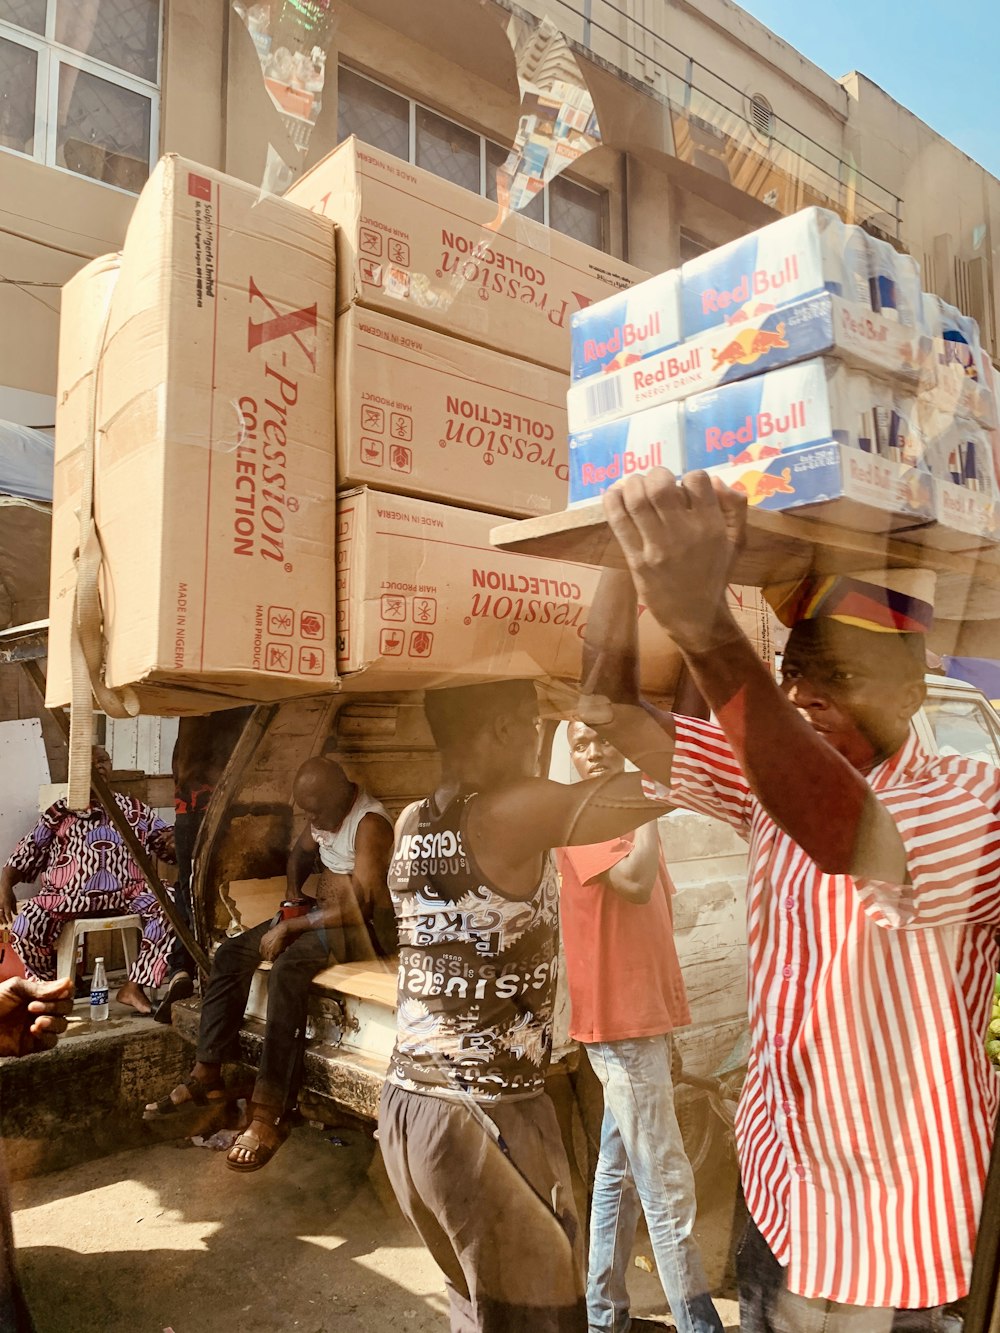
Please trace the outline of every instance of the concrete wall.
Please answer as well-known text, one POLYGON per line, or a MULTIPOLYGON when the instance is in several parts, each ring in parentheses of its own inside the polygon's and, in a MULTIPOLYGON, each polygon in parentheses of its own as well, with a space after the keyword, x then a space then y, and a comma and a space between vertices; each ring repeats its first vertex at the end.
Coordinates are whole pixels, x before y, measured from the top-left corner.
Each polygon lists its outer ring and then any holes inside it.
MULTIPOLYGON (((521 9, 551 17, 573 43, 590 43, 586 68, 607 144, 580 162, 578 176, 610 193, 610 248, 646 269, 677 263, 682 228, 708 243, 721 243, 775 217, 775 211, 717 174, 678 159, 669 102, 705 95, 728 107, 728 133, 745 136, 749 97, 762 93, 784 125, 780 133, 802 149, 798 169, 810 176, 807 159, 854 162, 892 196, 903 198, 903 243, 924 263, 930 285, 977 316, 996 351, 994 297, 1000 277, 993 239, 1000 202, 1000 183, 860 75, 832 79, 728 0, 565 0, 522 0, 521 9)), ((512 0, 425 0, 417 7, 391 0, 341 0, 328 65, 328 83, 322 116, 311 138, 307 165, 334 147, 337 133, 336 66, 341 60, 500 141, 510 140, 518 123, 519 95, 513 56, 505 32, 512 0)), ((159 145, 257 182, 264 177, 270 145, 295 160, 279 116, 264 89, 252 40, 227 3, 166 0, 159 145)), ((120 245, 133 204, 132 195, 0 152, 0 273, 25 280, 62 283, 90 258, 120 245)), ((50 287, 24 289, 0 285, 0 402, 21 415, 47 411, 55 385, 59 292, 50 287)), ((795 166, 795 154, 766 144, 751 172, 795 166)), ((809 196, 784 189, 775 207, 791 210, 809 196)))
POLYGON ((843 80, 852 100, 847 145, 867 174, 892 182, 904 201, 902 244, 921 262, 927 286, 949 301, 960 304, 978 319, 994 356, 999 352, 995 301, 1000 274, 1000 181, 862 75, 854 73, 843 80))
MULTIPOLYGON (((0 275, 22 281, 64 283, 90 259, 120 247, 134 204, 133 194, 2 151, 0 155, 0 275)), ((200 0, 167 0, 161 86, 160 147, 221 167, 225 129, 222 106, 225 53, 225 4, 205 4, 200 0)), ((0 388, 42 395, 47 399, 55 394, 59 306, 59 288, 22 288, 7 283, 0 286, 0 388)), ((42 405, 6 395, 6 410, 30 415, 42 405)))

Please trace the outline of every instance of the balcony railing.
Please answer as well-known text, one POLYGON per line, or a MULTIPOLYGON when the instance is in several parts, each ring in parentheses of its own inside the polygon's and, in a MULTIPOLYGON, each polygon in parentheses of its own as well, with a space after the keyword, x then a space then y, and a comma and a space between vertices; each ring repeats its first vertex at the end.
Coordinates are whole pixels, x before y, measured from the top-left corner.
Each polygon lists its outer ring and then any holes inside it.
POLYGON ((843 217, 896 241, 901 233, 902 199, 862 172, 856 165, 767 109, 754 122, 745 92, 673 44, 613 0, 530 0, 523 6, 508 0, 494 0, 500 7, 512 12, 546 14, 580 53, 614 69, 661 102, 669 119, 675 156, 721 178, 783 214, 813 203, 832 209, 843 217))

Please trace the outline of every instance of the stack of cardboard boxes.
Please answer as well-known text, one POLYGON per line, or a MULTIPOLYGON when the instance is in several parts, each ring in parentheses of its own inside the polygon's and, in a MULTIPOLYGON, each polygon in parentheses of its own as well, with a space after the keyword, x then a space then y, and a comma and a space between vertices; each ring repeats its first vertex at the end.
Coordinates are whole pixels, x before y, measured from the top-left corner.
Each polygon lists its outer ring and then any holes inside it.
POLYGON ((72 694, 71 640, 76 633, 104 638, 104 681, 114 690, 134 689, 143 712, 180 714, 311 692, 334 683, 335 478, 329 453, 333 429, 334 234, 328 221, 240 182, 171 155, 160 162, 139 196, 122 253, 89 263, 63 290, 57 406, 47 703, 65 706, 72 694), (75 559, 90 487, 101 554, 99 614, 80 596, 75 559))
MULTIPOLYGON (((500 518, 545 514, 565 507, 568 483, 566 400, 571 314, 646 276, 627 265, 518 215, 501 216, 489 201, 350 139, 291 188, 287 198, 333 219, 337 228, 338 667, 344 688, 412 688, 518 676, 577 679, 583 631, 599 572, 497 551, 488 536, 500 518)), ((650 688, 669 691, 679 663, 667 638, 648 620, 642 630, 650 688)), ((754 596, 741 615, 759 642, 766 643, 766 621, 754 596)))
POLYGON ((848 528, 884 533, 951 551, 973 551, 1000 540, 996 377, 974 321, 922 290, 915 261, 821 209, 806 209, 573 317, 573 385, 568 396, 571 443, 570 503, 590 501, 622 475, 661 464, 676 472, 710 467, 764 510, 788 510, 848 528))
MULTIPOLYGON (((143 711, 184 712, 338 688, 407 689, 516 676, 575 680, 598 571, 497 551, 488 536, 499 520, 558 511, 566 505, 568 478, 566 403, 572 314, 646 276, 600 253, 351 139, 278 198, 174 157, 163 159, 140 197, 122 255, 87 267, 67 286, 60 359, 49 703, 67 703, 82 477, 89 468, 103 556, 101 579, 106 684, 137 689, 143 711)), ((668 691, 678 658, 650 620, 642 630, 653 687, 668 691)), ((765 647, 767 622, 754 596, 740 614, 765 647)))

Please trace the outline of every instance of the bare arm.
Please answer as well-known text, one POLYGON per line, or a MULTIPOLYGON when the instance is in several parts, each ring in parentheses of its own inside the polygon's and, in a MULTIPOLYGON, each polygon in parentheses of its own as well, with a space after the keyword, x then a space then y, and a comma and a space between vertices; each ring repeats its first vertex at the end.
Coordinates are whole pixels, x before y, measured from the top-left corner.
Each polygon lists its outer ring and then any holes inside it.
MULTIPOLYGON (((718 720, 751 787, 763 807, 824 871, 896 881, 905 873, 905 852, 896 826, 863 777, 803 720, 781 691, 728 610, 725 593, 735 551, 741 543, 746 501, 702 473, 691 474, 680 487, 673 475, 661 469, 644 477, 635 477, 605 495, 605 513, 624 554, 637 594, 682 650, 693 679, 718 720)), ((656 754, 655 738, 641 716, 634 669, 630 683, 621 666, 622 652, 605 650, 605 665, 588 692, 600 695, 606 686, 619 694, 593 701, 590 722, 649 773, 665 782, 663 766, 669 767, 669 738, 656 754)), ((616 628, 608 622, 595 626, 595 641, 613 636, 616 628)))
POLYGON ((355 865, 352 875, 353 901, 331 903, 315 908, 305 915, 291 918, 276 927, 287 941, 309 930, 328 929, 356 923, 359 911, 365 923, 370 924, 383 951, 390 954, 395 948, 395 919, 386 881, 393 845, 393 830, 388 821, 375 814, 368 814, 360 821, 355 844, 355 865))
POLYGON ((621 897, 632 904, 640 905, 649 902, 656 880, 659 867, 660 840, 657 823, 653 821, 636 830, 633 848, 626 857, 619 861, 607 871, 605 878, 610 887, 621 897))
POLYGON ((288 860, 286 873, 288 899, 294 899, 302 896, 304 885, 313 871, 318 847, 307 824, 291 849, 288 860))
POLYGON ((469 806, 467 831, 473 855, 485 873, 511 897, 529 897, 538 884, 542 856, 552 848, 600 843, 624 835, 666 811, 667 804, 650 802, 643 794, 640 774, 624 773, 568 785, 541 779, 527 779, 476 798, 469 806))
POLYGON ((17 884, 26 882, 25 876, 20 870, 6 863, 0 870, 0 926, 10 926, 17 912, 16 898, 14 890, 17 884))
POLYGON ((638 649, 638 605, 632 577, 627 571, 604 569, 585 630, 579 718, 594 728, 639 768, 666 785, 669 781, 674 748, 673 716, 658 710, 642 699, 639 686, 638 649))
POLYGON ((387 876, 394 845, 394 830, 387 820, 376 814, 367 814, 359 825, 354 881, 363 916, 378 952, 388 956, 398 952, 398 941, 395 915, 387 883, 387 876))

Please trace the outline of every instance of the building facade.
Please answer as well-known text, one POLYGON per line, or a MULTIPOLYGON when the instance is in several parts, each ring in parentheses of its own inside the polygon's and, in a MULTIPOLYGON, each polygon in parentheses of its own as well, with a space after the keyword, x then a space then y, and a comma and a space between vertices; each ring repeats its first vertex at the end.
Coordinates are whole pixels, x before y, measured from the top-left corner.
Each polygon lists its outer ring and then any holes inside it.
POLYGON ((928 286, 978 318, 986 346, 997 355, 995 230, 1000 235, 1000 182, 858 73, 833 80, 728 0, 423 0, 419 6, 388 0, 278 0, 255 4, 176 0, 0 0, 0 418, 41 426, 53 421, 60 284, 90 258, 120 247, 136 192, 160 152, 176 152, 276 190, 351 133, 481 193, 492 194, 510 146, 536 110, 529 90, 576 81, 591 98, 600 141, 536 195, 525 212, 651 271, 664 268, 810 203, 830 207, 918 257, 928 286))

